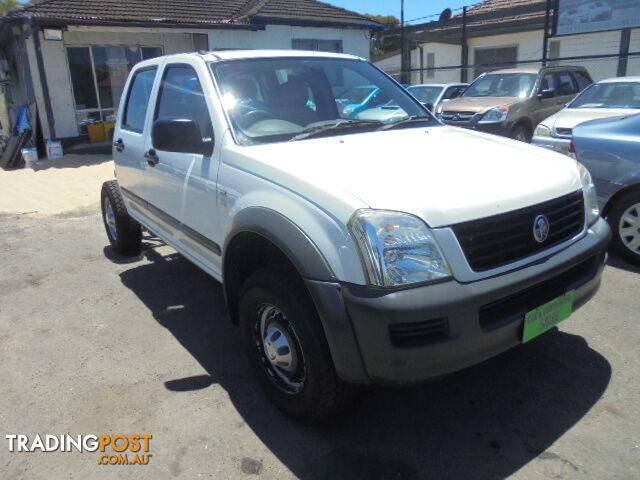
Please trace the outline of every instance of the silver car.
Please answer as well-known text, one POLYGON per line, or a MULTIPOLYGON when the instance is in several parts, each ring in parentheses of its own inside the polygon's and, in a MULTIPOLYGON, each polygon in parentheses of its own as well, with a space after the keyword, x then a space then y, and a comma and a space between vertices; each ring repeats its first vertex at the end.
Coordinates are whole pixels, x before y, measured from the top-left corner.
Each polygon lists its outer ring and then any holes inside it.
MULTIPOLYGON (((424 84, 411 86, 406 89, 410 93, 431 111, 434 111, 442 103, 446 102, 459 96, 465 91, 469 84, 465 83, 451 83, 449 84, 424 84)), ((371 108, 364 110, 356 115, 355 118, 365 120, 370 120, 387 121, 404 116, 405 112, 397 106, 394 102, 391 101, 376 108, 371 108)))
POLYGON ((569 103, 567 107, 542 121, 535 130, 532 143, 544 147, 566 154, 568 153, 573 129, 576 125, 586 121, 600 118, 615 117, 637 113, 640 108, 640 76, 630 76, 603 80, 590 86, 569 103))
POLYGON ((602 214, 608 221, 613 232, 613 245, 622 257, 634 264, 640 264, 640 113, 633 115, 611 119, 602 119, 590 121, 579 125, 573 131, 572 151, 580 162, 585 165, 590 172, 595 185, 602 214))

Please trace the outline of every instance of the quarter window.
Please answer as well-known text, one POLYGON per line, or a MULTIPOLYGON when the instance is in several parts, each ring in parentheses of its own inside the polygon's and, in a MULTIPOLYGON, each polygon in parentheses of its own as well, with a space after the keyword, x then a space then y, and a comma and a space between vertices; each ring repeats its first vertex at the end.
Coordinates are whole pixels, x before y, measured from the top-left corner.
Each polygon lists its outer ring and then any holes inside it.
POLYGON ((574 74, 577 80, 580 91, 581 91, 592 84, 593 83, 591 79, 588 75, 581 71, 575 71, 574 74))
POLYGON ((155 79, 157 69, 154 67, 136 72, 131 82, 122 122, 123 128, 137 132, 142 132, 143 130, 152 87, 155 79))

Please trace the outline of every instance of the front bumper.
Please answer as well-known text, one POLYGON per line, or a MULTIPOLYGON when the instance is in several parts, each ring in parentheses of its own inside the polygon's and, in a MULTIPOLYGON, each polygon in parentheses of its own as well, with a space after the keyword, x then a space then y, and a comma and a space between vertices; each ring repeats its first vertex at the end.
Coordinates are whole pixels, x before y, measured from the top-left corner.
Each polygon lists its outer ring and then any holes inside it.
POLYGON ((546 136, 538 136, 534 135, 532 139, 532 144, 558 152, 569 156, 570 139, 546 136))
POLYGON ((444 123, 450 126, 456 126, 475 130, 479 131, 508 137, 511 136, 512 122, 507 121, 496 123, 480 123, 474 120, 466 121, 448 121, 443 120, 444 123))
POLYGON ((582 238, 562 251, 527 267, 498 276, 464 284, 454 280, 425 286, 389 291, 349 284, 340 285, 307 280, 307 285, 318 307, 338 374, 347 381, 366 384, 405 384, 418 382, 462 369, 485 360, 521 343, 524 317, 525 313, 571 290, 576 290, 574 310, 588 301, 598 290, 611 234, 606 222, 601 219, 582 238))

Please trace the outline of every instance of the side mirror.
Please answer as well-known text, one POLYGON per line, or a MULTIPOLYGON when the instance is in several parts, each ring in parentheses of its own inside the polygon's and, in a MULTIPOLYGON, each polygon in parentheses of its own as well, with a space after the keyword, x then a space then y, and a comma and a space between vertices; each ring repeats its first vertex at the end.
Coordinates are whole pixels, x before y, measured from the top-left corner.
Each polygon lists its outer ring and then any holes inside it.
POLYGON ((157 150, 171 152, 211 155, 213 148, 213 138, 204 139, 196 122, 190 119, 180 118, 166 118, 158 118, 153 124, 152 133, 152 141, 153 147, 157 150))
POLYGON ((422 104, 431 112, 435 111, 434 110, 434 106, 433 103, 430 103, 426 102, 422 104))
POLYGON ((555 89, 553 88, 547 88, 549 89, 544 89, 539 92, 537 96, 538 98, 542 99, 546 99, 551 98, 555 96, 555 89))

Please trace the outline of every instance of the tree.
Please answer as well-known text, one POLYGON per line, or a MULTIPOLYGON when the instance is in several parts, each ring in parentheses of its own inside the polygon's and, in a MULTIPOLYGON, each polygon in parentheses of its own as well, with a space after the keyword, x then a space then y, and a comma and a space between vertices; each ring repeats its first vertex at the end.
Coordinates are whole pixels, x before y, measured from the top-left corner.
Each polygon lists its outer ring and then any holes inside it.
MULTIPOLYGON (((400 49, 400 39, 397 35, 391 36, 384 35, 384 30, 372 32, 371 43, 371 52, 372 56, 382 55, 400 49)), ((376 21, 386 26, 386 29, 391 29, 400 27, 400 20, 396 17, 392 15, 380 15, 364 14, 366 17, 376 21)))
POLYGON ((4 16, 6 14, 11 10, 17 7, 21 7, 22 5, 19 1, 15 0, 0 0, 0 16, 4 16))

